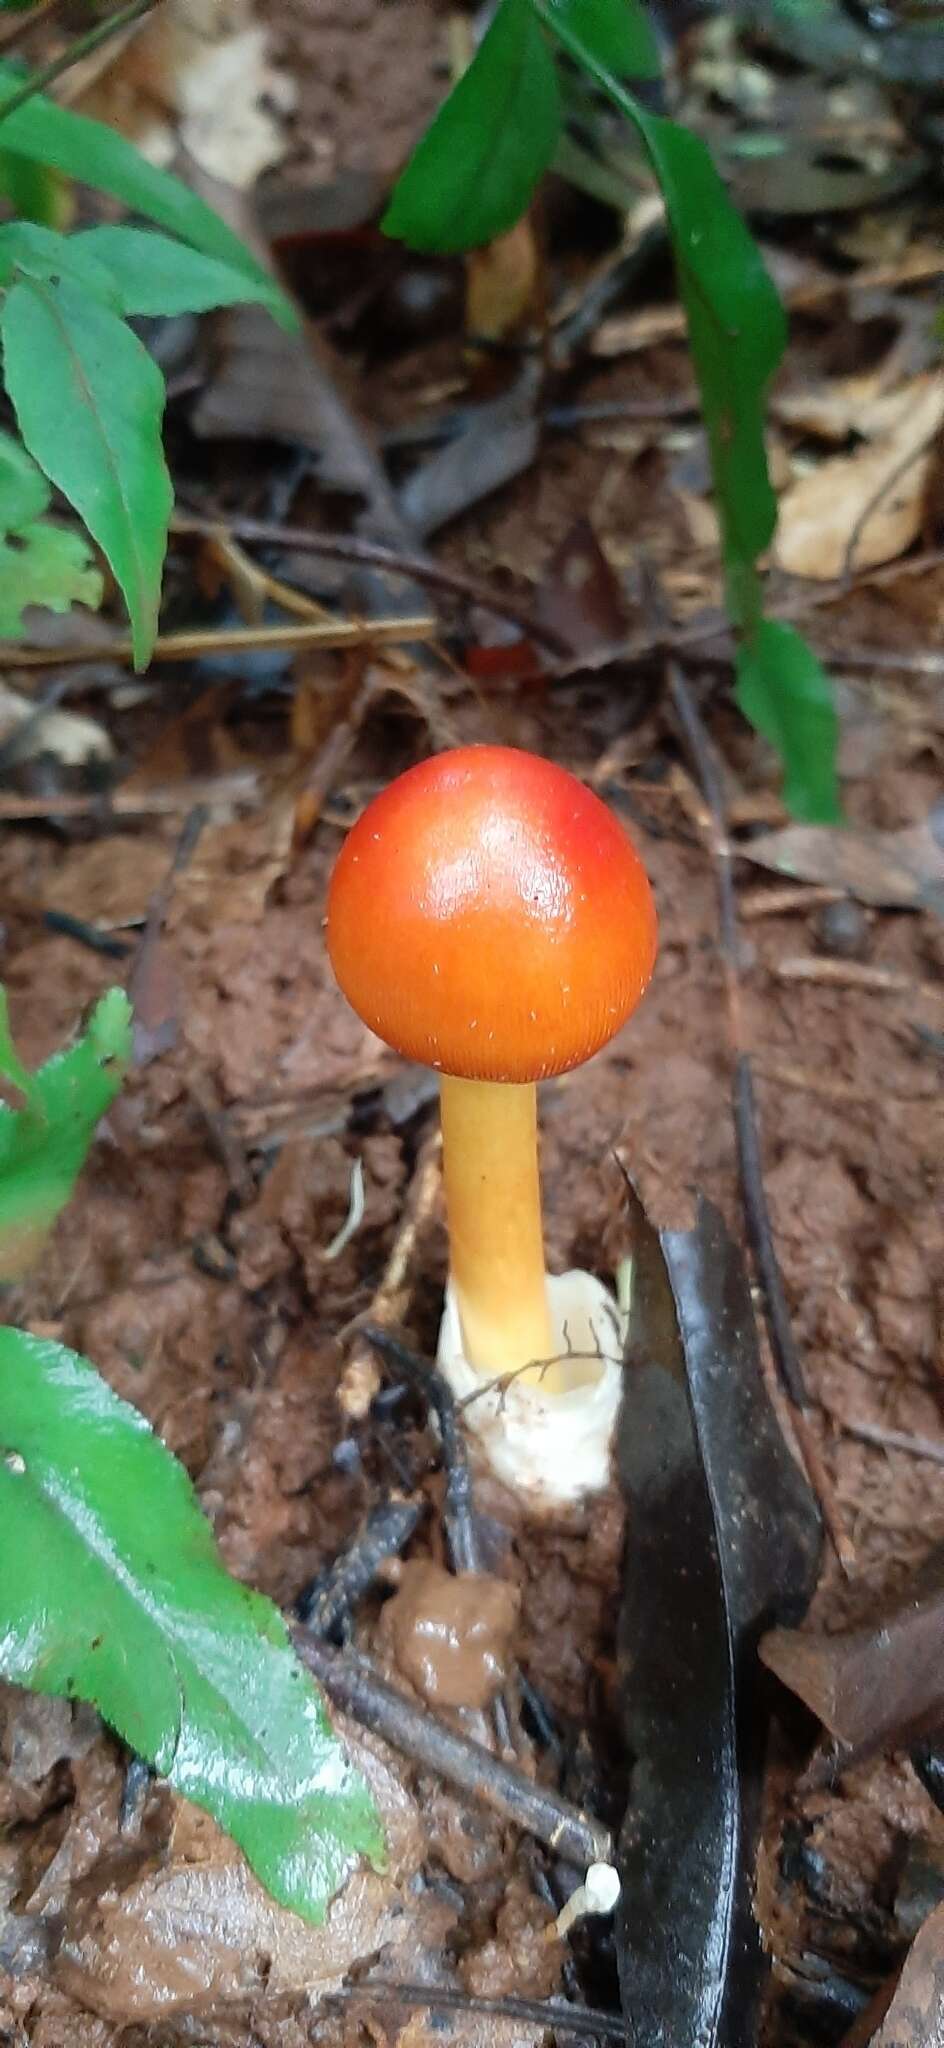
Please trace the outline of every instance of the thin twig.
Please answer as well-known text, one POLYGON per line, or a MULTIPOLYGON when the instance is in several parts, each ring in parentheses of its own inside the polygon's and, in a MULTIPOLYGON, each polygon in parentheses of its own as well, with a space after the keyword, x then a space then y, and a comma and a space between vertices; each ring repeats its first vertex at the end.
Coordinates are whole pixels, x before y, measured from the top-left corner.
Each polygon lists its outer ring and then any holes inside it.
MULTIPOLYGON (((437 621, 428 613, 415 615, 385 616, 370 620, 313 620, 284 625, 181 631, 159 635, 154 643, 153 662, 193 661, 209 656, 249 653, 266 650, 303 651, 308 649, 329 650, 435 640, 440 629, 437 621)), ((18 669, 63 666, 103 661, 126 662, 134 658, 131 639, 118 638, 78 648, 17 648, 9 663, 18 669)))
POLYGON ((366 1658, 354 1652, 334 1650, 297 1625, 291 1630, 297 1652, 333 1703, 421 1767, 432 1771, 540 1841, 565 1860, 584 1867, 595 1861, 611 1861, 613 1850, 612 1836, 603 1824, 547 1788, 536 1785, 527 1776, 409 1700, 383 1679, 366 1658))
POLYGON ((370 1322, 362 1327, 362 1337, 416 1386, 435 1415, 439 1426, 446 1483, 443 1511, 454 1568, 458 1571, 480 1572, 483 1566, 474 1518, 471 1481, 464 1436, 459 1424, 455 1399, 444 1378, 431 1363, 417 1355, 387 1329, 370 1322))
POLYGON ((932 1439, 927 1437, 885 1428, 880 1425, 838 1418, 843 1433, 873 1445, 905 1453, 915 1458, 944 1465, 944 1439, 932 1439))
POLYGON ((420 2010, 466 2012, 484 2022, 505 2019, 536 2026, 548 2033, 563 2032, 626 2043, 626 2023, 621 2015, 592 2007, 580 2008, 560 1999, 534 2000, 512 1995, 493 1997, 476 1996, 452 1987, 403 1983, 377 1978, 342 1987, 327 1996, 325 2004, 342 1999, 346 2005, 378 1997, 384 2004, 390 2003, 420 2010))
POLYGON ((765 1190, 757 1110, 740 993, 738 916, 733 876, 734 851, 728 833, 723 783, 715 752, 688 683, 678 663, 670 660, 666 666, 667 688, 690 760, 707 806, 707 829, 716 875, 719 912, 719 940, 730 1035, 734 1057, 732 1099, 742 1197, 749 1240, 758 1271, 771 1349, 782 1385, 790 1402, 793 1426, 810 1483, 820 1503, 825 1524, 842 1567, 848 1572, 854 1557, 854 1548, 843 1526, 834 1492, 808 1421, 809 1397, 793 1333, 765 1190))
POLYGON ((332 1564, 310 1581, 297 1596, 294 1609, 297 1619, 314 1633, 329 1641, 339 1641, 351 1627, 354 1611, 388 1560, 403 1553, 415 1532, 424 1510, 421 1502, 390 1497, 374 1505, 365 1524, 332 1564))
POLYGON ((789 956, 772 963, 772 972, 781 980, 915 997, 923 996, 940 1001, 944 993, 942 985, 932 982, 920 982, 905 973, 876 964, 855 962, 812 956, 789 956))
POLYGON ((75 65, 153 9, 159 0, 130 0, 130 4, 79 37, 63 52, 34 74, 0 106, 0 124, 75 65))
POLYGON ((243 517, 214 521, 178 512, 172 522, 172 532, 183 535, 217 536, 223 531, 241 540, 317 555, 324 559, 376 567, 455 596, 517 626, 526 637, 556 655, 570 657, 570 648, 561 636, 535 619, 525 608, 482 583, 428 560, 364 538, 319 532, 243 517))

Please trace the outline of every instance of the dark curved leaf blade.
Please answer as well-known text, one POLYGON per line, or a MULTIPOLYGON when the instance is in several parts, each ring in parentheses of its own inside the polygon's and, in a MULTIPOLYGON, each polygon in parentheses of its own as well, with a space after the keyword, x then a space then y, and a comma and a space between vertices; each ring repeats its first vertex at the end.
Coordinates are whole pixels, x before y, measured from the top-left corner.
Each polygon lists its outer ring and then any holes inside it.
POLYGON ((381 225, 385 233, 418 249, 443 253, 460 252, 488 242, 512 227, 526 210, 538 181, 553 158, 562 120, 556 69, 529 0, 503 0, 474 58, 422 138, 396 186, 381 225))

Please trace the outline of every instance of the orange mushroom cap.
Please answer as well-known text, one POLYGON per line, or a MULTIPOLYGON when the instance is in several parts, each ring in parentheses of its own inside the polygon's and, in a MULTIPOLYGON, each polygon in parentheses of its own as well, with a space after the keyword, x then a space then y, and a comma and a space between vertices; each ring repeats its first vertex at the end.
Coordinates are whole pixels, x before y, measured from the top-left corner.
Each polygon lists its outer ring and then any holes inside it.
POLYGON ((405 772, 372 801, 352 829, 336 863, 328 897, 327 944, 336 978, 355 1011, 383 1040, 406 1057, 460 1077, 507 1082, 535 1081, 579 1066, 614 1035, 637 1004, 649 981, 656 953, 656 916, 648 877, 622 826, 599 799, 566 770, 526 752, 484 744, 442 753, 405 772))

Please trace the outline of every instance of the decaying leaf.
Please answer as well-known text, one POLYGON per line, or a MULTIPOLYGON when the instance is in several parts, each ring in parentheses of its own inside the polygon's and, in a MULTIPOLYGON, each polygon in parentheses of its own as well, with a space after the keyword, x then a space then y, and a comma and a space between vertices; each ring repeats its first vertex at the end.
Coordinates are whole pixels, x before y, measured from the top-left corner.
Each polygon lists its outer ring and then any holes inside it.
POLYGON ((779 566, 790 573, 816 580, 832 580, 842 574, 851 553, 851 565, 860 570, 897 558, 920 532, 926 489, 933 461, 933 443, 944 418, 944 379, 937 373, 913 381, 909 404, 892 432, 884 434, 857 454, 829 459, 791 485, 781 498, 775 552, 779 566))
POLYGON ((604 643, 617 641, 627 633, 629 622, 628 606, 618 578, 588 519, 582 517, 574 524, 552 556, 538 590, 535 609, 541 623, 559 635, 577 654, 590 652, 604 643))
POLYGON ((750 1902, 769 1702, 758 1671, 755 1643, 770 1613, 804 1610, 815 1582, 820 1549, 820 1524, 808 1490, 785 1445, 763 1384, 747 1272, 718 1210, 701 1202, 694 1231, 657 1234, 636 1207, 633 1216, 633 1269, 627 1389, 620 1431, 618 1465, 630 1512, 619 1645, 626 1740, 635 1761, 619 1859, 623 1883, 618 1954, 625 2007, 637 2042, 699 2042, 703 2048, 729 2048, 748 2040, 764 1965, 750 1902))
POLYGON ((52 756, 67 766, 80 767, 91 761, 108 761, 114 758, 114 749, 106 731, 97 721, 85 715, 57 708, 39 712, 33 699, 0 682, 0 743, 9 759, 26 760, 43 754, 52 756))
POLYGON ((541 365, 528 360, 511 388, 476 408, 470 425, 416 470, 400 494, 401 508, 412 528, 426 538, 527 469, 536 458, 540 442, 540 422, 536 408, 542 380, 541 365))
POLYGON ((862 902, 876 906, 932 910, 944 916, 944 801, 940 802, 923 823, 896 831, 870 831, 855 827, 839 830, 827 827, 795 825, 738 844, 740 857, 795 879, 842 889, 862 902))
POLYGON ((933 1554, 901 1600, 879 1611, 868 1624, 830 1635, 776 1627, 764 1637, 759 1650, 764 1663, 810 1708, 835 1740, 850 1748, 874 1747, 944 1728, 944 1550, 933 1554))
POLYGON ((109 48, 107 61, 98 64, 94 80, 85 73, 78 109, 115 127, 135 141, 153 163, 171 165, 180 142, 201 169, 235 187, 248 189, 263 171, 283 159, 287 147, 283 118, 295 104, 292 82, 270 62, 268 30, 258 18, 252 0, 167 0, 125 43, 109 48))
POLYGON ((944 1906, 939 1906, 929 1917, 915 1939, 883 2019, 874 2033, 856 2031, 853 2039, 864 2048, 867 2040, 870 2048, 939 2048, 944 2036, 944 1906))

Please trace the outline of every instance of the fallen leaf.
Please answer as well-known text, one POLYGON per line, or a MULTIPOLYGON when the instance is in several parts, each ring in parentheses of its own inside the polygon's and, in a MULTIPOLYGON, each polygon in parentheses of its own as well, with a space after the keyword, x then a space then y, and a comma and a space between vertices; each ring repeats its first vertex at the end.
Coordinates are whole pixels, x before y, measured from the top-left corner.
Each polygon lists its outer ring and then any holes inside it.
POLYGON ((940 801, 923 823, 894 831, 795 825, 738 843, 738 856, 794 879, 837 888, 872 906, 931 910, 944 916, 944 800, 940 801))
POLYGON ((759 1652, 764 1663, 806 1704, 836 1741, 855 1750, 908 1741, 914 1735, 944 1727, 944 1551, 938 1549, 915 1577, 903 1598, 880 1609, 868 1623, 829 1635, 786 1628, 771 1629, 762 1639, 759 1652))
POLYGON ((842 574, 851 555, 851 566, 861 570, 899 557, 920 532, 926 490, 934 458, 932 444, 944 419, 944 376, 935 374, 912 380, 910 402, 895 427, 855 455, 829 459, 791 485, 780 500, 775 556, 778 566, 790 573, 816 580, 832 580, 842 574))
POLYGON ((539 363, 528 361, 511 389, 473 409, 472 423, 416 470, 400 493, 400 507, 411 527, 426 538, 530 467, 537 455, 541 431, 537 408, 543 373, 539 363))
POLYGON ((939 1906, 930 1915, 918 1934, 909 1952, 897 1984, 877 2031, 856 2026, 842 2044, 842 2048, 895 2048, 940 2048, 944 2037, 944 1906, 939 1906))
POLYGON ((582 517, 574 524, 551 557, 536 595, 535 614, 540 623, 554 632, 577 654, 590 651, 623 638, 629 630, 629 612, 623 588, 588 519, 582 517))
POLYGON ((702 1201, 693 1230, 656 1232, 633 1203, 632 1289, 624 1403, 618 1446, 619 1471, 630 1519, 618 1645, 623 1728, 634 1769, 620 1845, 619 1972, 635 2041, 699 2042, 704 2048, 751 2039, 764 1966, 751 1904, 770 1702, 759 1682, 754 1644, 767 1615, 804 1612, 816 1581, 822 1537, 815 1505, 782 1436, 763 1380, 747 1270, 718 1210, 702 1201))
POLYGON ((0 744, 8 758, 23 761, 43 754, 52 756, 66 766, 77 767, 93 761, 111 761, 114 757, 113 745, 103 727, 96 721, 86 716, 59 709, 39 711, 35 700, 0 683, 0 744))
POLYGON ((84 89, 74 102, 82 112, 101 119, 135 141, 150 161, 166 166, 172 163, 180 143, 204 172, 244 191, 253 185, 261 172, 282 160, 287 150, 284 120, 296 101, 293 82, 269 60, 269 29, 256 20, 252 0, 169 0, 129 38, 108 52, 108 61, 96 64, 94 84, 85 72, 79 80, 84 89))
POLYGON ((72 847, 68 862, 58 863, 42 885, 42 906, 80 919, 99 930, 109 931, 144 922, 153 893, 164 882, 172 856, 168 848, 160 839, 131 838, 107 834, 87 844, 72 847))

